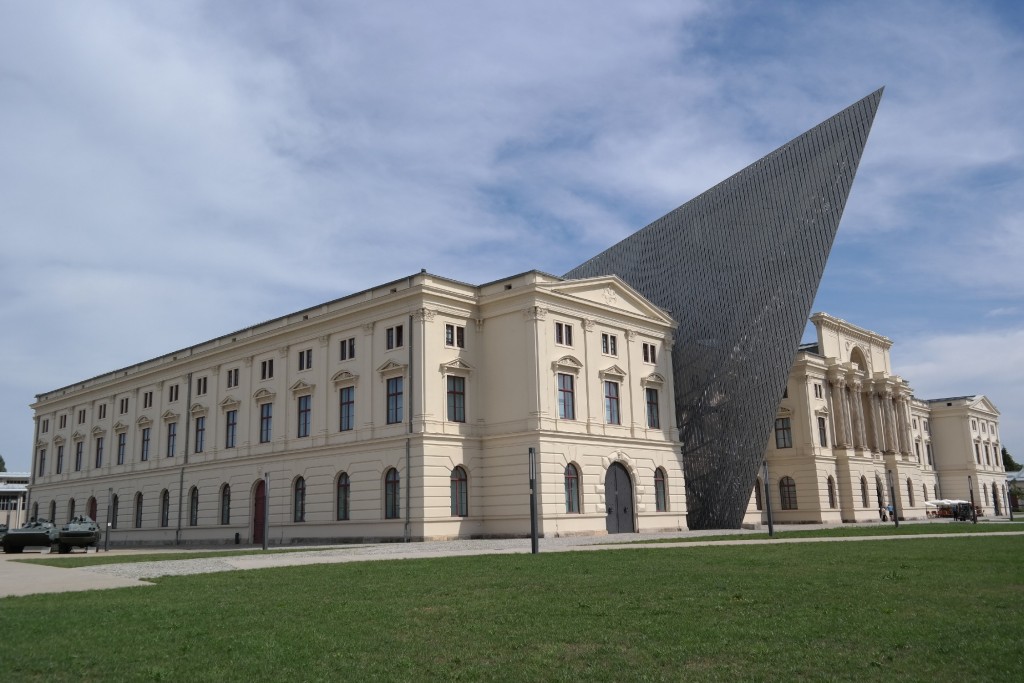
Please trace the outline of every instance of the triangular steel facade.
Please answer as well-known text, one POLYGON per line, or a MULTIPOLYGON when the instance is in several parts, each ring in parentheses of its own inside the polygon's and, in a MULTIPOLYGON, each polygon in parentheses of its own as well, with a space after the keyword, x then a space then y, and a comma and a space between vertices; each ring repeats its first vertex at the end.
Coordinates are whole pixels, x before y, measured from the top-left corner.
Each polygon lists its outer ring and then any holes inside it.
POLYGON ((680 325, 673 350, 675 390, 687 492, 688 524, 693 529, 739 528, 773 427, 776 412, 883 92, 881 88, 573 270, 564 277, 577 278, 616 274, 661 308, 668 309, 680 325))

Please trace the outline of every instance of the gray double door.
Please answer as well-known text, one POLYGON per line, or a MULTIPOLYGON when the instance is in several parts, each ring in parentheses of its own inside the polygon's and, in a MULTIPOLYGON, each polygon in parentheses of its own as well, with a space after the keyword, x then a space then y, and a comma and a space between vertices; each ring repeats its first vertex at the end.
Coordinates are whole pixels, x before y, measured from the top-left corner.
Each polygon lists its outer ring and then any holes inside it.
POLYGON ((608 533, 628 533, 635 532, 632 483, 628 473, 621 464, 613 463, 609 468, 606 474, 605 485, 605 498, 607 514, 606 519, 606 526, 608 533))

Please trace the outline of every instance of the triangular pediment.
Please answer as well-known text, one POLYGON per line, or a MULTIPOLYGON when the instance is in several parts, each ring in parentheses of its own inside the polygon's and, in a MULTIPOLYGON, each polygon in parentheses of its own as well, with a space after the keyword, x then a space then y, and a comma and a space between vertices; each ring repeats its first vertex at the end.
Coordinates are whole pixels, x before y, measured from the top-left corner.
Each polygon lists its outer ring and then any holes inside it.
POLYGON ((63 445, 65 442, 65 438, 59 435, 55 437, 54 436, 53 443, 56 445, 63 445))
POLYGON ((72 433, 71 437, 72 441, 78 441, 83 440, 85 435, 79 431, 76 430, 76 431, 72 433))
POLYGON ((671 317, 663 310, 656 306, 616 276, 602 276, 598 277, 542 284, 539 289, 547 289, 557 294, 578 299, 611 311, 618 311, 654 319, 667 324, 673 324, 671 317))
POLYGON ((577 374, 583 369, 583 364, 576 358, 570 355, 566 355, 558 359, 552 363, 553 371, 569 371, 577 374))
POLYGON ((147 416, 141 416, 137 419, 136 424, 140 427, 146 427, 152 424, 152 420, 147 416))
POLYGON ((599 376, 603 378, 608 377, 616 379, 625 379, 627 372, 617 365, 613 365, 600 371, 599 376))
POLYGON ((107 431, 103 427, 99 426, 95 426, 91 431, 92 436, 102 436, 107 431))
POLYGON ((290 387, 290 391, 295 394, 301 394, 312 393, 315 385, 311 385, 303 380, 299 380, 290 387))
POLYGON ((440 372, 443 374, 454 372, 468 373, 473 370, 472 366, 460 358, 457 358, 445 363, 440 364, 440 372))
POLYGON ((641 380, 642 384, 646 386, 663 386, 665 383, 665 378, 659 373, 651 373, 645 377, 641 380))
POLYGON ((207 412, 207 407, 202 405, 198 403, 196 403, 191 406, 190 410, 190 414, 194 416, 204 416, 207 412))
POLYGON ((777 413, 777 418, 789 418, 793 416, 793 412, 790 408, 786 407, 780 407, 777 413))
POLYGON ((115 432, 122 432, 128 430, 128 425, 119 420, 118 422, 114 424, 113 428, 115 432))
POLYGON ((178 419, 179 415, 171 410, 168 410, 161 416, 164 421, 174 421, 178 419))
POLYGON ((227 395, 218 405, 223 409, 228 410, 237 408, 240 404, 240 401, 231 395, 227 395))
POLYGON ((1000 412, 986 396, 982 395, 977 395, 970 405, 971 409, 991 413, 998 416, 1000 412))
POLYGON ((377 372, 383 375, 391 373, 404 372, 408 365, 403 364, 391 359, 390 359, 377 368, 377 372))

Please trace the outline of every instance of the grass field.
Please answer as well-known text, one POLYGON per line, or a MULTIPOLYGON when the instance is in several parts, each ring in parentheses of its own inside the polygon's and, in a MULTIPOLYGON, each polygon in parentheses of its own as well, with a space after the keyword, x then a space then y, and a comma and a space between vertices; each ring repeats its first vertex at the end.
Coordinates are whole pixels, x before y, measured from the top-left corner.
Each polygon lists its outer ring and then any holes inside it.
MULTIPOLYGON (((891 523, 858 526, 846 525, 822 529, 801 529, 788 525, 775 529, 774 538, 779 539, 806 538, 825 538, 948 534, 976 534, 1024 531, 1024 522, 993 522, 976 524, 960 522, 933 522, 929 523, 903 524, 897 527, 891 523)), ((650 543, 703 542, 729 540, 766 540, 770 538, 766 531, 740 534, 720 534, 682 538, 662 538, 627 542, 631 544, 650 543)))
POLYGON ((159 680, 611 680, 1018 680, 1022 664, 1017 617, 1024 592, 1024 537, 977 537, 675 549, 647 549, 370 562, 162 578, 155 587, 0 599, 0 670, 7 681, 159 680))
POLYGON ((278 548, 268 549, 236 550, 184 551, 178 552, 168 551, 157 553, 119 554, 115 548, 114 554, 99 552, 94 554, 78 553, 67 555, 45 555, 41 557, 23 557, 12 561, 58 567, 70 568, 102 565, 211 558, 306 552, 314 552, 322 550, 338 550, 337 546, 329 547, 278 548))

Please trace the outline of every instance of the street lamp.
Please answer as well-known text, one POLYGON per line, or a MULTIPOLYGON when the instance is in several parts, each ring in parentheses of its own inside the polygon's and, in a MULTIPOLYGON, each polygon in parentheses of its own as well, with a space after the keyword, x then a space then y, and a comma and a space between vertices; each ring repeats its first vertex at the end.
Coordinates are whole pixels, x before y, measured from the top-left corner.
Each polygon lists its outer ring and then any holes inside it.
POLYGON ((972 518, 972 522, 977 525, 977 515, 974 498, 972 477, 969 474, 968 481, 972 518))
POLYGON ((890 492, 890 498, 892 509, 892 517, 896 528, 899 528, 898 511, 896 505, 896 500, 893 475, 891 470, 887 470, 887 476, 890 492))

